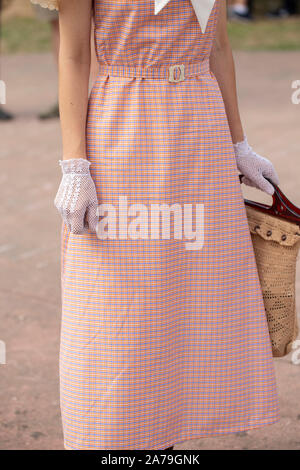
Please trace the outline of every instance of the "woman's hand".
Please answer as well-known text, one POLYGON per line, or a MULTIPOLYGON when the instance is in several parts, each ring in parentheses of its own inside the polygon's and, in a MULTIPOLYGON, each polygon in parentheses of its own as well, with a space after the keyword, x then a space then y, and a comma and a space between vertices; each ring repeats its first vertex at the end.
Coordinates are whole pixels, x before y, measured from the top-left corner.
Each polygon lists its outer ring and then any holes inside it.
POLYGON ((71 232, 77 234, 86 233, 88 228, 95 233, 97 222, 97 210, 98 202, 96 188, 89 171, 90 162, 83 158, 75 158, 73 159, 59 161, 61 166, 63 175, 54 203, 61 215, 65 223, 71 232))
POLYGON ((255 187, 271 195, 274 193, 274 188, 264 177, 268 178, 277 185, 279 185, 279 178, 271 162, 267 159, 255 153, 248 143, 246 135, 243 141, 234 144, 234 148, 238 170, 246 177, 241 178, 243 183, 249 186, 255 187))

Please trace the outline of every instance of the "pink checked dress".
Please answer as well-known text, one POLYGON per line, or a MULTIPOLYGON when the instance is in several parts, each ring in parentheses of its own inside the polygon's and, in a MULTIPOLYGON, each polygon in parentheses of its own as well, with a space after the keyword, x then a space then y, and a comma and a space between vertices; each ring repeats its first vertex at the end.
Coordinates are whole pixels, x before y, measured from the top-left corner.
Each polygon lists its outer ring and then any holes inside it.
POLYGON ((73 234, 63 225, 62 242, 62 293, 63 307, 60 362, 61 404, 66 449, 163 449, 186 440, 237 432, 270 424, 278 420, 278 403, 271 350, 262 296, 230 133, 218 84, 209 67, 209 56, 215 33, 220 1, 216 0, 205 33, 201 29, 190 0, 172 0, 155 16, 152 0, 94 0, 95 33, 99 73, 90 95, 86 128, 88 157, 100 204, 109 204, 117 210, 116 236, 102 240, 94 233, 73 234), (128 225, 134 218, 129 207, 138 203, 142 213, 153 204, 204 205, 203 246, 199 249, 186 249, 186 238, 167 237, 151 238, 150 217, 142 219, 150 236, 141 238, 118 236, 118 225, 125 212, 118 213, 121 198, 128 205, 128 225))

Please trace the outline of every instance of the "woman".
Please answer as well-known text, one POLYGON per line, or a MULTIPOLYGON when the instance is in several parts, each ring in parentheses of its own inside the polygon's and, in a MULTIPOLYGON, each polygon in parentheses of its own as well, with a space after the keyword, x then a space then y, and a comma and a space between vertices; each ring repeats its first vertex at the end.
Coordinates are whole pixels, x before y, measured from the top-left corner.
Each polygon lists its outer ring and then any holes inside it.
POLYGON ((54 202, 63 216, 62 245, 62 294, 63 308, 60 364, 61 404, 65 449, 164 449, 185 440, 245 430, 273 423, 278 419, 278 405, 271 349, 262 296, 239 178, 238 169, 245 175, 244 182, 272 194, 273 187, 265 176, 278 185, 278 177, 271 163, 253 151, 245 138, 238 110, 233 60, 226 32, 226 0, 206 2, 199 0, 59 0, 60 24, 59 94, 63 142, 62 181, 54 202), (200 244, 186 247, 195 232, 195 220, 190 211, 184 221, 188 229, 180 239, 179 209, 202 204, 204 216, 200 244), (99 62, 99 74, 88 98, 91 15, 94 15, 96 48, 99 62), (158 237, 155 225, 157 208, 171 212, 175 222, 168 228, 166 213, 161 219, 162 229, 158 237))

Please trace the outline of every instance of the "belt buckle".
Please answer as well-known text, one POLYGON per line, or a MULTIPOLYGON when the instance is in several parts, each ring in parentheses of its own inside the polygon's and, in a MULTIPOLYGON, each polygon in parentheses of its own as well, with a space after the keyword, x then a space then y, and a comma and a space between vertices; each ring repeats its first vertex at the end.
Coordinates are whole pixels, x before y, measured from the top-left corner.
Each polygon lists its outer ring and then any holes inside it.
POLYGON ((168 81, 176 83, 182 81, 185 79, 184 66, 184 64, 179 64, 181 65, 173 65, 169 67, 169 72, 168 81), (175 71, 178 70, 180 71, 179 75, 176 79, 175 76, 175 71))

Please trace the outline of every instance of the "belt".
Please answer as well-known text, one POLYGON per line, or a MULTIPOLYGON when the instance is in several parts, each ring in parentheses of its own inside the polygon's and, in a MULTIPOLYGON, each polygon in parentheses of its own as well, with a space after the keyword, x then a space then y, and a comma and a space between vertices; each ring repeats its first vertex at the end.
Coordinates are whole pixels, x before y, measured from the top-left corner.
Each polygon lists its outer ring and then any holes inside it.
POLYGON ((170 82, 174 82, 175 83, 180 82, 191 76, 201 74, 209 71, 209 59, 204 59, 206 60, 195 63, 185 63, 170 65, 162 65, 157 67, 151 66, 146 67, 122 65, 122 64, 111 65, 105 64, 99 64, 99 74, 106 74, 114 76, 143 78, 152 79, 166 79, 170 82))

